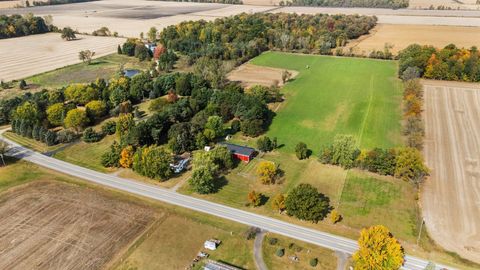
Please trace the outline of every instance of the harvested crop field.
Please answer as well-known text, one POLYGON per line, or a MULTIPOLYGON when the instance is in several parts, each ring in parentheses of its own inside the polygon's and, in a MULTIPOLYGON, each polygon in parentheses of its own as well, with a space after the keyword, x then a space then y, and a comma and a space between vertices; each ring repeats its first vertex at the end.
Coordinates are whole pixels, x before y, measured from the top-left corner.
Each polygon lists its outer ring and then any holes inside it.
POLYGON ((21 3, 21 1, 11 0, 13 1, 0 1, 0 9, 9 8, 13 8, 17 5, 20 5, 21 3))
POLYGON ((82 33, 90 33, 104 26, 109 28, 113 34, 116 30, 121 36, 132 37, 138 37, 141 32, 147 33, 150 27, 154 26, 160 30, 167 26, 177 24, 183 21, 196 20, 205 20, 210 21, 222 17, 239 14, 243 12, 249 13, 266 11, 275 8, 264 6, 230 5, 211 3, 173 2, 159 1, 137 0, 103 0, 97 1, 72 4, 49 6, 33 7, 21 9, 10 9, 0 10, 0 14, 9 14, 18 13, 23 14, 31 12, 38 16, 52 15, 54 25, 61 27, 69 26, 77 30, 82 33))
POLYGON ((435 8, 442 6, 453 9, 476 10, 480 9, 480 5, 476 4, 476 0, 464 0, 460 1, 456 0, 410 0, 409 3, 409 7, 407 8, 414 9, 428 9, 433 6, 435 8))
POLYGON ((476 84, 430 81, 425 81, 424 85, 425 89, 425 112, 426 128, 425 151, 426 163, 431 169, 431 174, 425 185, 422 200, 423 212, 426 224, 430 234, 435 241, 446 249, 455 252, 461 256, 475 262, 480 263, 480 121, 480 86, 476 84))
POLYGON ((73 64, 81 62, 78 57, 79 52, 83 50, 90 50, 95 52, 95 58, 116 52, 118 45, 124 42, 124 38, 103 37, 85 36, 77 35, 78 40, 66 41, 62 40, 59 33, 49 33, 47 34, 34 35, 23 37, 0 40, 0 48, 10 48, 7 50, 0 50, 0 58, 2 61, 0 72, 0 79, 7 81, 23 78, 73 64))
MULTIPOLYGON (((228 74, 227 78, 232 81, 239 81, 245 87, 250 87, 256 85, 271 86, 276 84, 280 86, 283 85, 282 77, 282 73, 285 69, 266 67, 259 66, 247 63, 240 66, 228 74)), ((293 79, 299 73, 293 70, 289 70, 293 79)))
POLYGON ((374 50, 383 50, 386 42, 394 47, 390 51, 396 54, 401 50, 414 43, 422 45, 431 45, 442 48, 449 44, 453 43, 458 47, 469 47, 480 44, 480 27, 445 26, 413 25, 399 25, 379 24, 372 30, 370 34, 353 41, 346 48, 353 48, 355 53, 367 55, 374 50))
POLYGON ((64 183, 48 182, 37 182, 9 190, 0 197, 0 214, 2 218, 0 222, 0 269, 103 269, 121 252, 125 250, 153 221, 156 217, 155 212, 150 208, 122 201, 95 190, 64 183))

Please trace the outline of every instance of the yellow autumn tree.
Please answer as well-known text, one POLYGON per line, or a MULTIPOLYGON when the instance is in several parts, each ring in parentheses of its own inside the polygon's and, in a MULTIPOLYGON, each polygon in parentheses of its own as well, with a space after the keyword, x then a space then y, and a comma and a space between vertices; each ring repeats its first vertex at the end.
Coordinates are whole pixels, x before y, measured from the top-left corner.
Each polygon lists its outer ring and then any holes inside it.
POLYGON ((131 168, 133 163, 133 156, 134 154, 133 147, 130 145, 122 149, 121 153, 120 162, 119 160, 120 165, 124 168, 131 168))
POLYGON ((281 212, 285 210, 285 197, 283 194, 279 193, 280 194, 275 195, 272 201, 272 208, 275 210, 279 210, 277 211, 281 212))
POLYGON ((342 217, 338 212, 337 210, 332 210, 330 214, 330 219, 333 224, 336 224, 337 222, 341 221, 342 217))
POLYGON ((403 265, 405 252, 399 243, 385 226, 381 225, 377 225, 362 230, 358 241, 359 249, 353 256, 354 264, 354 268, 357 270, 375 270, 379 269, 388 270, 397 270, 403 265))
POLYGON ((275 178, 277 174, 277 169, 274 163, 267 161, 262 161, 259 165, 257 169, 257 174, 259 178, 263 184, 272 184, 275 182, 275 178))

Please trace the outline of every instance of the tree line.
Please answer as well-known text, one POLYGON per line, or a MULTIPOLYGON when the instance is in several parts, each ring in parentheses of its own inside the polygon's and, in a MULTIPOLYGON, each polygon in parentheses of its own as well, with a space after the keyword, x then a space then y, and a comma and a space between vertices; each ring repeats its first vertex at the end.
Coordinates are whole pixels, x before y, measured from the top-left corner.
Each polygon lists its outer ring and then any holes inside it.
POLYGON ((424 162, 422 155, 416 148, 410 147, 403 147, 388 149, 375 148, 371 150, 361 150, 356 146, 356 142, 353 136, 349 135, 337 135, 334 139, 333 143, 322 147, 319 153, 319 161, 326 164, 338 165, 347 169, 355 167, 383 175, 390 175, 413 183, 417 186, 422 182, 429 171, 424 162))
POLYGON ((410 5, 408 0, 291 0, 293 1, 286 0, 282 0, 279 5, 294 6, 312 6, 335 7, 353 7, 376 8, 389 8, 393 9, 406 8, 410 5))
POLYGON ((399 75, 402 76, 410 68, 410 73, 417 72, 419 76, 427 79, 444 80, 457 81, 476 82, 480 82, 480 53, 476 47, 471 47, 470 49, 458 48, 452 44, 448 45, 442 49, 438 49, 432 46, 423 46, 416 44, 412 44, 398 54, 399 62, 399 75))
POLYGON ((54 26, 47 24, 44 18, 36 16, 30 13, 29 14, 23 15, 14 14, 9 16, 7 15, 0 15, 0 39, 18 37, 36 34, 46 33, 55 30, 54 26))
POLYGON ((197 21, 188 21, 165 28, 159 35, 160 42, 166 47, 189 57, 189 62, 194 63, 196 59, 203 57, 224 60, 233 60, 238 64, 248 60, 267 50, 275 50, 296 51, 308 53, 316 53, 331 54, 331 49, 345 44, 350 39, 354 39, 369 32, 376 24, 376 17, 353 15, 327 15, 323 14, 309 15, 303 15, 279 13, 278 14, 264 13, 248 14, 244 13, 239 15, 223 18, 208 22, 203 20, 197 21))

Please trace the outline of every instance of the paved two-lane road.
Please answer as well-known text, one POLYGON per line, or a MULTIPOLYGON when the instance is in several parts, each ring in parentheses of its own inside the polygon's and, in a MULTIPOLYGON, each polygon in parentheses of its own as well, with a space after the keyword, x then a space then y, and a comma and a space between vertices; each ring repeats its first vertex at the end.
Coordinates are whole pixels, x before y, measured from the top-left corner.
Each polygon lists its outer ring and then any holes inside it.
MULTIPOLYGON (((227 219, 275 233, 324 247, 336 251, 352 254, 357 250, 358 246, 356 241, 342 237, 282 221, 215 203, 180 194, 151 185, 94 171, 43 155, 25 148, 7 139, 1 138, 12 146, 9 154, 14 156, 53 170, 77 177, 95 183, 112 188, 164 202, 194 210, 227 219)), ((428 262, 424 260, 406 255, 406 261, 403 269, 418 270, 424 270, 428 262)), ((447 268, 445 266, 437 265, 437 269, 447 268)))

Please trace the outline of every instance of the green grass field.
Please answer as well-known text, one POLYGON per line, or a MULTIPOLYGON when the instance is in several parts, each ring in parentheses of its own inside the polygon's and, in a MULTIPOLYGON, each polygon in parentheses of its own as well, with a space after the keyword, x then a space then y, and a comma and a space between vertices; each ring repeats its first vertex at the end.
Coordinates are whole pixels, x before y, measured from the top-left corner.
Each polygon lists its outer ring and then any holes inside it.
POLYGON ((396 78, 397 70, 397 63, 393 61, 383 61, 368 59, 304 55, 272 52, 268 52, 250 61, 256 65, 295 70, 299 71, 299 75, 282 88, 286 98, 285 104, 278 112, 267 132, 268 136, 277 137, 280 144, 285 144, 281 151, 292 152, 296 144, 301 141, 305 142, 314 153, 323 145, 331 142, 336 134, 353 134, 361 148, 386 147, 393 147, 401 144, 401 107, 401 82, 396 78))
POLYGON ((113 142, 116 138, 115 135, 109 135, 98 142, 92 143, 87 143, 80 141, 65 148, 55 153, 53 157, 58 159, 78 165, 87 168, 101 172, 111 172, 108 168, 103 167, 101 163, 101 158, 102 154, 106 152, 110 147, 113 142))
POLYGON ((55 88, 74 83, 89 83, 96 80, 98 78, 103 78, 108 80, 116 74, 119 70, 121 65, 126 69, 131 68, 144 70, 148 68, 151 63, 147 61, 141 62, 136 58, 123 55, 112 54, 93 60, 90 65, 83 63, 76 64, 68 66, 51 71, 32 76, 25 79, 27 83, 37 85, 43 88, 55 88))

